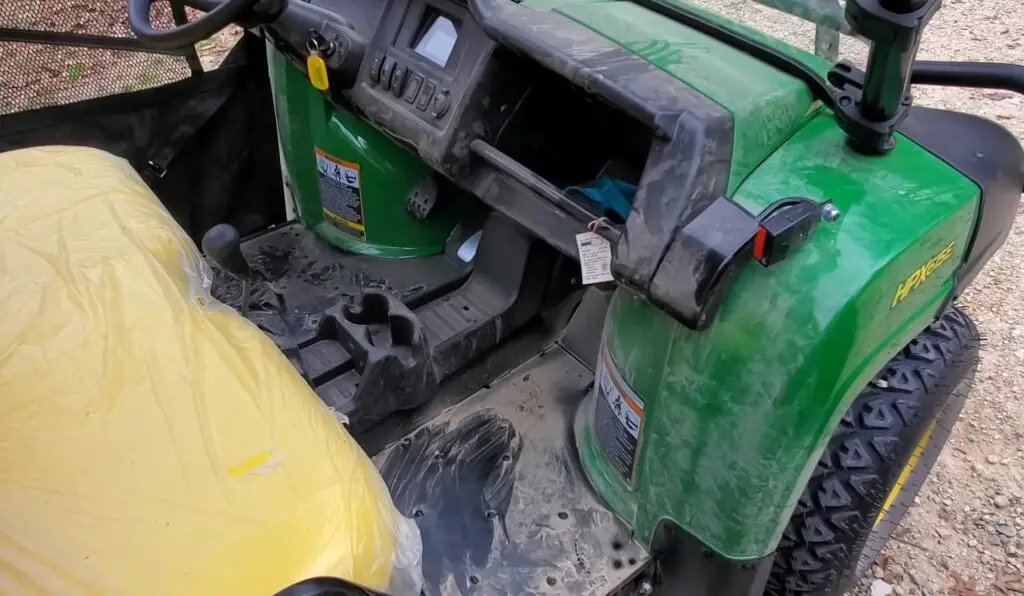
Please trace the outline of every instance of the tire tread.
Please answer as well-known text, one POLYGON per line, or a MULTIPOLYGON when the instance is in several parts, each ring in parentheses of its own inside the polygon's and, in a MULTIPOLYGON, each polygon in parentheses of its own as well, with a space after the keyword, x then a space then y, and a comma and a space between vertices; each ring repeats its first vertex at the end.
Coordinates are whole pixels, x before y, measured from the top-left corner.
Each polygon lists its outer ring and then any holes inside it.
POLYGON ((895 356, 854 401, 841 420, 819 461, 780 542, 765 594, 775 596, 790 596, 833 593, 848 581, 890 485, 894 483, 900 468, 914 446, 906 437, 917 435, 923 415, 934 416, 939 407, 925 398, 950 389, 948 376, 964 356, 974 352, 979 341, 977 329, 969 318, 956 308, 950 308, 895 356))

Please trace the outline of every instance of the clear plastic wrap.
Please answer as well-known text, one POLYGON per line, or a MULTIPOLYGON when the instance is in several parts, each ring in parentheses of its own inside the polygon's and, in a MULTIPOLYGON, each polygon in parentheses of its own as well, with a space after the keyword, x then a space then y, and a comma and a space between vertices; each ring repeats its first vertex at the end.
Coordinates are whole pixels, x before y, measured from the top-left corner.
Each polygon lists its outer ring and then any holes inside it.
POLYGON ((238 314, 208 297, 209 273, 196 248, 127 163, 108 154, 87 148, 47 147, 0 153, 0 540, 0 593, 200 594, 269 594, 310 576, 335 576, 396 595, 419 593, 421 545, 416 524, 398 514, 373 464, 266 336, 238 314))

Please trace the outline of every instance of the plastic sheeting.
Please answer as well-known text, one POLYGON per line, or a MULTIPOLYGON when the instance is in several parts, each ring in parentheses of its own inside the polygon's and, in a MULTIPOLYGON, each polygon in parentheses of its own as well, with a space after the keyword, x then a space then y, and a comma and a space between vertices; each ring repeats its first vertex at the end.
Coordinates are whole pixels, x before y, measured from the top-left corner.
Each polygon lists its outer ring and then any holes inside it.
POLYGON ((87 148, 49 147, 0 153, 0 593, 203 594, 268 594, 311 576, 335 576, 393 594, 418 593, 421 546, 416 525, 398 514, 374 465, 266 336, 239 315, 208 297, 208 272, 195 247, 124 160, 87 148))

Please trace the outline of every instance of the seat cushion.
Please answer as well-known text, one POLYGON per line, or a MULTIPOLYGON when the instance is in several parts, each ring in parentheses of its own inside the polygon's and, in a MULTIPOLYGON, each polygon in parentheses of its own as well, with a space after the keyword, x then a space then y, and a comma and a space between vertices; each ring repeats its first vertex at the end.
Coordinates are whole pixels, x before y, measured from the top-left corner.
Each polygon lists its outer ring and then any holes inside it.
POLYGON ((399 516, 375 467, 272 342, 248 321, 208 296, 208 272, 194 245, 126 162, 96 149, 46 146, 0 154, 0 504, 0 591, 16 593, 193 594, 268 594, 309 576, 338 576, 382 591, 417 575, 419 538, 413 523, 399 516))

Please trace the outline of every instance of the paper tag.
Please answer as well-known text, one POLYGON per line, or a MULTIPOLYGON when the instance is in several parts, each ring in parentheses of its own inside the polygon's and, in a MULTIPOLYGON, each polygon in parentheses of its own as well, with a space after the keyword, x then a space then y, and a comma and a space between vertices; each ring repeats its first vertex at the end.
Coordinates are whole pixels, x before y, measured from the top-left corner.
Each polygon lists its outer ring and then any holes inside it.
POLYGON ((611 250, 610 243, 598 234, 591 232, 576 234, 576 238, 583 285, 612 281, 611 266, 611 250))

